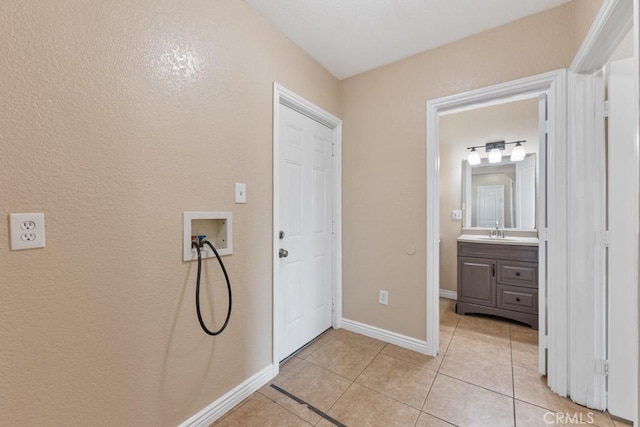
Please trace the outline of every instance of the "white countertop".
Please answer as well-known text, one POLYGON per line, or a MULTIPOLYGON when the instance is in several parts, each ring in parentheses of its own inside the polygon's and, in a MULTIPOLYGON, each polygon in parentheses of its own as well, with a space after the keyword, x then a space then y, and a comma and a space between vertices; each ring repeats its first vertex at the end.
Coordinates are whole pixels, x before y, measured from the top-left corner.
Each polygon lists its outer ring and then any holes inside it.
POLYGON ((491 237, 484 235, 479 235, 463 234, 457 238, 457 241, 462 242, 481 243, 494 244, 511 245, 534 246, 538 246, 539 242, 538 238, 532 237, 521 237, 507 236, 503 238, 497 238, 491 237))

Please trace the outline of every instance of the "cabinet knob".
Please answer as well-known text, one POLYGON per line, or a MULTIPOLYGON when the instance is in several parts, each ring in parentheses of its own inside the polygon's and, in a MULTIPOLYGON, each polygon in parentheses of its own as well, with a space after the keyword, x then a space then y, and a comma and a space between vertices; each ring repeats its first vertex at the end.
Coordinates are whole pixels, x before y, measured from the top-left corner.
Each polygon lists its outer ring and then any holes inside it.
POLYGON ((520 302, 521 299, 518 297, 516 298, 516 302, 520 302))
POLYGON ((518 277, 520 277, 521 273, 520 272, 516 272, 515 275, 518 277))

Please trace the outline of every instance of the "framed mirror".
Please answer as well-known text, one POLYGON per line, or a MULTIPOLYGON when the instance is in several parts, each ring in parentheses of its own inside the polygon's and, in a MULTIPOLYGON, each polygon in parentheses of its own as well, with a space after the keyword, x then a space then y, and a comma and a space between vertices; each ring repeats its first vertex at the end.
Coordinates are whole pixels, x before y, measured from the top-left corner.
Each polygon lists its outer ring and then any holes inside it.
POLYGON ((501 229, 536 230, 537 161, 535 152, 527 155, 524 160, 516 162, 507 157, 503 158, 502 162, 491 164, 485 157, 480 164, 472 166, 464 159, 462 166, 462 194, 463 228, 493 228, 497 227, 501 229))

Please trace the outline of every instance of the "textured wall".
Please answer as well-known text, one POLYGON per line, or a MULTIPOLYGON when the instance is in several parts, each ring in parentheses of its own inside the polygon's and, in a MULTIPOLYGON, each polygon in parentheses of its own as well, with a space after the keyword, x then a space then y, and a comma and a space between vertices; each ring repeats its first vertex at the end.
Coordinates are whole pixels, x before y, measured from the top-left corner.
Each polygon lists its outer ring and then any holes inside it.
MULTIPOLYGON (((271 362, 272 84, 274 80, 338 115, 338 81, 239 0, 158 1, 94 0, 6 0, 0 3, 0 144, 0 217, 6 222, 9 212, 45 212, 47 248, 20 252, 8 251, 7 221, 0 232, 0 424, 22 426, 49 425, 159 426, 179 424, 271 362), (196 320, 194 301, 195 264, 182 262, 182 212, 186 210, 230 210, 234 216, 234 255, 225 258, 234 286, 234 310, 228 330, 216 339, 203 335, 196 320), (233 182, 247 182, 248 204, 233 204, 233 182)), ((224 317, 226 299, 218 298, 223 303, 216 307, 218 325, 224 317)))
MULTIPOLYGON (((528 140, 524 145, 527 153, 538 153, 538 102, 536 98, 461 112, 442 116, 439 121, 440 193, 440 288, 453 291, 457 291, 457 238, 462 232, 462 221, 452 220, 452 210, 462 208, 462 163, 468 155, 467 147, 481 145, 487 142, 503 140, 507 141, 528 140)), ((513 145, 504 150, 503 155, 509 155, 513 145)), ((479 148, 480 157, 486 157, 484 150, 479 148)))
POLYGON ((570 64, 602 0, 579 0, 562 6, 369 72, 341 81, 340 90, 344 124, 344 138, 343 159, 345 172, 343 182, 344 233, 343 314, 347 318, 420 339, 426 338, 426 184, 426 101, 474 89, 566 67, 570 64), (389 306, 382 306, 377 303, 379 289, 389 289, 389 306), (417 248, 415 255, 410 255, 409 247, 417 248))

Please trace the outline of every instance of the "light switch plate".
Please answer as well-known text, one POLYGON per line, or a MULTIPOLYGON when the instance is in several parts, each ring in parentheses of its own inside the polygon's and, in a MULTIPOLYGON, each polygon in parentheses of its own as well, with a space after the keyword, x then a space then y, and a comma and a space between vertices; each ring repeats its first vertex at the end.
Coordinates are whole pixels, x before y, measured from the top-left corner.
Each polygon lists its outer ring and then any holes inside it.
POLYGON ((10 242, 11 250, 19 250, 39 248, 45 247, 45 238, 44 213, 19 213, 17 214, 10 214, 10 242))
POLYGON ((462 210, 453 210, 452 213, 452 219, 455 220, 462 220, 462 210))
POLYGON ((246 203, 246 184, 244 183, 235 183, 235 203, 246 203))

